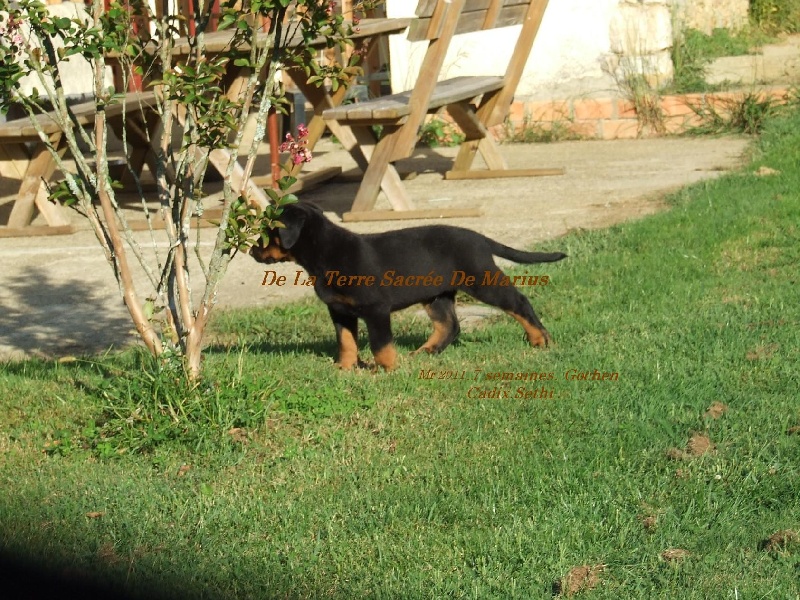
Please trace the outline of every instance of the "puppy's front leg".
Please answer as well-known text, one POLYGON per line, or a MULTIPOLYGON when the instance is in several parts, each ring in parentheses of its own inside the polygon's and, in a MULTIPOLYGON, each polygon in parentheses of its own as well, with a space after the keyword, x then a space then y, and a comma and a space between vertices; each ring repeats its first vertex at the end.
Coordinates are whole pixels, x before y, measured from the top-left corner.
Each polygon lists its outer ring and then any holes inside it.
POLYGON ((378 313, 364 317, 368 330, 369 343, 376 363, 376 367, 383 367, 386 371, 390 371, 396 368, 397 364, 397 352, 393 343, 393 336, 391 328, 390 312, 378 313))
POLYGON ((329 307, 329 312, 335 328, 338 347, 338 355, 336 363, 342 370, 348 370, 361 365, 358 355, 357 335, 358 325, 358 321, 357 317, 339 312, 329 307))

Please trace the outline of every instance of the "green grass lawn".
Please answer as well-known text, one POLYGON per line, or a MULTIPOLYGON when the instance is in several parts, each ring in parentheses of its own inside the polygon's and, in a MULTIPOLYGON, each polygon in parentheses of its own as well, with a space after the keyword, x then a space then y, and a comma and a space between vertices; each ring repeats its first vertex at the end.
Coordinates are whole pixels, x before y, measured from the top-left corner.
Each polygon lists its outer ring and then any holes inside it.
MULTIPOLYGON (((518 323, 503 316, 467 333, 441 356, 405 357, 394 374, 342 373, 332 368, 333 331, 323 305, 316 301, 274 309, 220 313, 215 321, 216 343, 206 354, 208 381, 191 394, 178 395, 168 368, 159 372, 138 352, 60 362, 32 361, 0 365, 0 552, 47 568, 69 580, 95 579, 140 598, 549 598, 559 591, 587 598, 800 598, 800 113, 771 123, 758 145, 753 164, 737 173, 674 194, 671 210, 640 222, 555 239, 542 249, 567 251, 570 259, 535 270, 550 276, 550 284, 532 291, 533 304, 558 343, 546 352, 525 346, 518 323), (545 382, 488 379, 496 373, 553 373, 545 382), (614 381, 565 380, 572 371, 618 373, 614 381), (507 391, 509 397, 478 397, 481 390, 507 391)), ((405 355, 429 334, 428 320, 409 312, 395 320, 398 346, 405 355)))

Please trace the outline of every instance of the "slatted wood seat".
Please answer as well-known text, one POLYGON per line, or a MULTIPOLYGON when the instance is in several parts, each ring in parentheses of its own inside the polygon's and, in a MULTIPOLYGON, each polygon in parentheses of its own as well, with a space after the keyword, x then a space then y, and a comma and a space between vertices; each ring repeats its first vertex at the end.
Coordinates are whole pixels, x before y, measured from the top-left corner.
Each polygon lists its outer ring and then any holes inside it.
MULTIPOLYGON (((403 123, 411 113, 411 100, 412 90, 400 93, 381 97, 369 101, 346 105, 324 111, 325 118, 348 124, 357 124, 366 121, 372 124, 403 123)), ((496 76, 463 76, 441 82, 435 87, 428 103, 428 113, 466 98, 470 99, 484 93, 498 90, 504 86, 504 78, 496 76)))
MULTIPOLYGON (((3 176, 22 180, 18 196, 12 208, 7 227, 0 227, 0 236, 25 235, 52 233, 69 233, 73 230, 63 208, 49 201, 46 183, 52 176, 58 166, 48 147, 48 143, 62 156, 66 153, 67 147, 63 132, 53 112, 38 115, 34 117, 47 139, 46 144, 41 138, 36 126, 26 117, 0 124, 0 165, 3 176), (40 228, 30 227, 36 208, 43 214, 48 226, 40 228)), ((120 101, 106 105, 105 110, 108 125, 121 137, 124 126, 131 148, 129 163, 135 170, 141 170, 147 160, 152 156, 147 135, 159 123, 154 107, 156 98, 153 92, 142 93, 129 93, 120 101)), ((75 125, 90 128, 94 125, 97 108, 94 100, 70 107, 75 125)))
POLYGON ((509 170, 488 129, 504 122, 547 5, 547 0, 420 0, 407 37, 411 41, 428 41, 428 46, 413 90, 356 104, 327 109, 322 114, 330 128, 365 172, 350 212, 344 214, 344 220, 367 220, 393 218, 420 218, 436 216, 473 216, 481 214, 479 209, 418 210, 408 195, 392 163, 412 154, 426 115, 445 108, 466 136, 447 178, 522 177, 563 174, 563 169, 537 169, 509 170), (437 82, 449 46, 455 35, 510 26, 522 24, 516 45, 502 76, 465 76, 437 82), (384 191, 393 211, 374 211, 380 189, 384 191), (489 169, 472 171, 473 160, 479 152, 489 169), (383 125, 382 137, 376 142, 371 130, 372 125, 383 125))

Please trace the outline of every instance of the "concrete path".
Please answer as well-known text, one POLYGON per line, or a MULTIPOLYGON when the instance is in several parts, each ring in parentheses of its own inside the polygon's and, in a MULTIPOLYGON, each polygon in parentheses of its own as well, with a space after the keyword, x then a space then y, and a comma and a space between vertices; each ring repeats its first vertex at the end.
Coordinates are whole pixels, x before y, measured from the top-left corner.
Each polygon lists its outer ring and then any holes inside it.
MULTIPOLYGON (((740 165, 748 142, 741 137, 718 138, 674 138, 616 141, 587 141, 550 144, 500 146, 512 168, 558 166, 566 168, 565 176, 543 178, 472 181, 443 181, 441 175, 454 151, 450 149, 432 151, 424 150, 401 164, 401 169, 421 171, 417 177, 407 182, 409 191, 421 207, 483 205, 485 216, 472 219, 450 219, 446 222, 475 229, 511 245, 525 247, 537 241, 557 237, 574 228, 595 228, 645 216, 663 208, 663 195, 682 186, 713 177, 740 165)), ((0 360, 28 356, 57 356, 117 347, 136 340, 112 273, 91 231, 83 230, 67 236, 0 238, 0 360)), ((219 307, 265 306, 311 293, 295 286, 262 287, 263 268, 245 256, 237 256, 232 263, 219 298, 219 307)), ((302 197, 334 213, 345 210, 356 192, 355 183, 330 183, 302 197)), ((314 165, 349 164, 347 154, 330 144, 319 147, 314 165)), ((356 232, 378 231, 421 223, 398 221, 347 225, 356 232)), ((8 208, 17 181, 0 181, 0 215, 8 208)), ((202 252, 210 253, 214 229, 201 230, 202 252)), ((292 264, 284 264, 281 271, 292 275, 298 268, 292 264)), ((145 246, 150 235, 141 231, 136 238, 145 246)), ((72 214, 73 223, 83 224, 80 215, 72 214)))

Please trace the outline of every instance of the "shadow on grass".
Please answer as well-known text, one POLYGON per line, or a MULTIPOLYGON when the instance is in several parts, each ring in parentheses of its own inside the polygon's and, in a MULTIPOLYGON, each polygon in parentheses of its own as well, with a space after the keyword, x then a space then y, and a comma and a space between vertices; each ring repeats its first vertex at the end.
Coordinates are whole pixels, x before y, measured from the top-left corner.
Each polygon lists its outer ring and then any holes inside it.
MULTIPOLYGON (((213 341, 203 350, 206 355, 221 355, 238 352, 244 350, 250 353, 267 355, 278 354, 309 354, 321 357, 337 357, 338 350, 333 330, 330 335, 324 339, 320 337, 312 341, 289 341, 285 342, 273 341, 265 341, 249 342, 245 339, 240 343, 227 344, 213 341)), ((428 338, 429 331, 421 329, 420 333, 404 333, 395 335, 394 342, 398 351, 402 353, 409 353, 419 348, 428 338)), ((360 331, 358 344, 360 356, 365 359, 372 360, 370 348, 364 331, 360 331)))
MULTIPOLYGON (((38 559, 17 556, 5 550, 0 550, 0 597, 9 600, 52 600, 56 598, 79 598, 87 600, 185 600, 191 599, 218 600, 236 600, 239 596, 234 592, 226 593, 208 588, 197 580, 203 576, 195 571, 181 573, 179 565, 169 565, 172 574, 162 578, 157 575, 143 573, 141 564, 137 565, 138 576, 131 577, 131 572, 124 569, 108 569, 70 564, 63 557, 45 556, 30 548, 30 552, 43 557, 38 559)), ((265 600, 276 598, 291 600, 317 596, 306 592, 295 592, 285 589, 264 591, 258 596, 265 600)))
MULTIPOLYGON (((7 552, 0 552, 0 586, 2 597, 11 600, 51 600, 56 597, 97 599, 114 598, 122 600, 136 597, 124 593, 120 587, 109 582, 101 583, 97 577, 66 568, 60 569, 51 565, 39 564, 32 560, 13 556, 7 552)), ((160 597, 150 595, 155 600, 160 597)))

